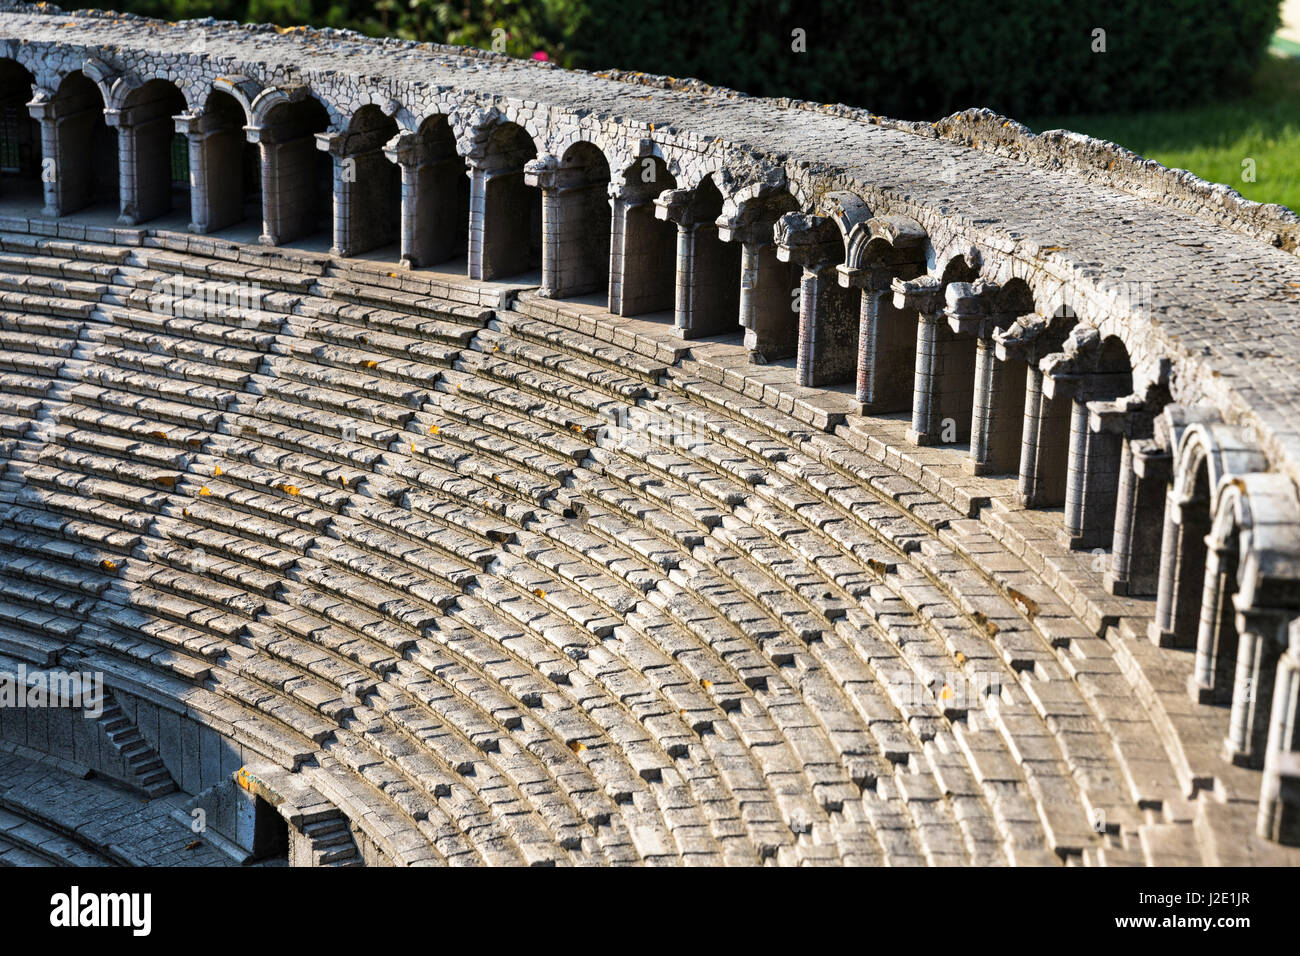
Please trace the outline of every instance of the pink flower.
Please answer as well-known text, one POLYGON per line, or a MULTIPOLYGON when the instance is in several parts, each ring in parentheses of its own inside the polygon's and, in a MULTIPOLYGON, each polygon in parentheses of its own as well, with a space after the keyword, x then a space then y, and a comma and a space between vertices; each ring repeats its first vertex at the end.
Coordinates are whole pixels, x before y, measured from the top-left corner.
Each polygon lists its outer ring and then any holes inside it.
POLYGON ((545 51, 539 50, 532 53, 531 59, 541 61, 549 61, 549 56, 545 51))

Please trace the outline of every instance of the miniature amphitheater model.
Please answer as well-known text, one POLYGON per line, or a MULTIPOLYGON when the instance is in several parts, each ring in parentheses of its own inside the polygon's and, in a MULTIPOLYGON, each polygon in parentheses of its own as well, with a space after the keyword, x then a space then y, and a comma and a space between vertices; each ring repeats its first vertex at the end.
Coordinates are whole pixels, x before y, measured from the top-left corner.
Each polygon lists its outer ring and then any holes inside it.
POLYGON ((660 76, 581 73, 474 51, 314 31, 6 5, 0 15, 0 863, 361 866, 428 864, 1296 864, 1300 836, 1300 223, 1296 216, 1070 132, 1039 135, 982 110, 915 125, 840 106, 767 100, 660 76))

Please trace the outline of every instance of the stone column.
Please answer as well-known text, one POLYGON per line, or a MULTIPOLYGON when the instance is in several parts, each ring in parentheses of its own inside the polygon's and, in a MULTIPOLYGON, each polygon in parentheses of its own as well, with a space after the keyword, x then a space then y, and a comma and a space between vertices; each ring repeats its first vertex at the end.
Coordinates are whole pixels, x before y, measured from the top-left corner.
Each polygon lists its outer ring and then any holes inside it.
POLYGON ((1096 367, 1101 348, 1101 338, 1094 328, 1079 327, 1072 332, 1063 352, 1046 357, 1040 364, 1044 372, 1043 397, 1070 403, 1069 450, 1066 463, 1064 543, 1072 549, 1108 548, 1113 531, 1125 406, 1112 402, 1115 395, 1132 387, 1123 375, 1097 371, 1096 367))
POLYGON ((175 130, 187 137, 189 158, 191 219, 188 231, 200 234, 214 232, 240 221, 243 217, 243 192, 242 149, 245 135, 242 127, 235 125, 221 125, 220 117, 210 114, 185 113, 174 118, 175 130))
POLYGON ((855 396, 863 413, 885 413, 905 410, 911 407, 915 348, 914 319, 906 312, 895 307, 891 284, 894 278, 908 278, 912 276, 899 276, 895 270, 877 266, 853 267, 843 264, 837 267, 839 283, 845 289, 859 289, 857 362, 855 396))
POLYGON ((1105 576, 1106 585, 1113 595, 1152 596, 1157 592, 1160 548, 1162 543, 1165 490, 1172 473, 1172 453, 1154 440, 1125 438, 1123 443, 1110 568, 1105 576))
POLYGON ((799 335, 796 289, 802 291, 802 278, 795 280, 795 271, 789 263, 781 261, 774 239, 775 219, 760 219, 741 227, 720 218, 718 228, 719 239, 740 245, 739 323, 744 329, 745 345, 755 362, 771 362, 797 355, 799 335))
POLYGON ((609 243, 608 284, 608 309, 611 314, 620 315, 633 314, 621 311, 624 307, 624 289, 629 251, 626 247, 628 240, 628 217, 636 208, 648 206, 648 200, 639 202, 627 189, 625 184, 616 183, 612 179, 607 188, 611 210, 609 243))
POLYGON ((1020 444, 1018 458, 1017 502, 1024 508, 1046 507, 1061 503, 1064 497, 1064 468, 1059 466, 1062 439, 1068 428, 1068 403, 1053 401, 1044 396, 1044 374, 1040 365, 1042 358, 1055 350, 1063 338, 1068 319, 1027 314, 1018 318, 1007 328, 993 330, 996 358, 1012 371, 1015 363, 1024 363, 1025 379, 1020 444))
POLYGON ((171 142, 178 119, 167 111, 159 112, 158 100, 119 110, 107 108, 104 112, 106 123, 117 130, 120 214, 118 220, 121 224, 134 225, 151 220, 170 211, 172 206, 171 142))
POLYGON ((470 183, 469 206, 469 217, 467 237, 467 272, 468 278, 481 281, 489 277, 485 268, 485 245, 484 240, 487 188, 490 172, 475 158, 471 157, 467 161, 470 183))
POLYGON ((1120 479, 1124 435, 1128 413, 1123 406, 1110 402, 1082 401, 1075 400, 1072 410, 1072 426, 1081 425, 1085 434, 1075 442, 1067 472, 1067 503, 1065 537, 1071 549, 1109 549, 1113 540, 1120 479), (1075 499, 1069 486, 1070 477, 1075 478, 1075 499))
POLYGON ((1252 608, 1240 593, 1234 598, 1239 636, 1228 734, 1225 746, 1225 757, 1240 766, 1260 767, 1263 763, 1278 663, 1286 647, 1286 628, 1295 611, 1252 608))
MULTIPOLYGON (((979 475, 1013 472, 1018 464, 1023 427, 1023 364, 1018 359, 998 360, 994 334, 1014 323, 1015 315, 998 312, 1000 288, 996 284, 978 280, 974 283, 952 283, 945 289, 947 323, 952 334, 975 342, 970 423, 970 453, 963 463, 967 473, 979 475)), ((950 385, 948 393, 957 399, 950 385)))
POLYGON ((612 314, 628 316, 673 309, 675 298, 677 231, 672 224, 657 218, 654 200, 663 190, 634 179, 633 184, 611 184, 609 191, 612 209, 609 270, 609 309, 612 314))
POLYGON ((675 223, 677 227, 675 261, 674 329, 677 335, 684 338, 690 338, 695 325, 694 318, 695 263, 694 248, 695 233, 701 224, 692 214, 693 191, 681 189, 664 191, 655 201, 657 219, 675 223))
POLYGON ((539 294, 546 297, 564 298, 607 288, 610 243, 608 183, 605 179, 593 180, 586 166, 565 167, 554 156, 546 155, 530 161, 524 168, 524 183, 540 189, 542 194, 542 281, 539 294))
MULTIPOLYGON (((1178 463, 1171 460, 1170 469, 1174 479, 1165 492, 1155 616, 1148 629, 1148 638, 1159 647, 1195 648, 1196 628, 1193 622, 1198 621, 1205 568, 1205 553, 1200 543, 1210 531, 1209 501, 1201 494, 1212 494, 1212 489, 1198 490, 1194 483, 1184 488, 1179 484, 1178 463)), ((1188 427, 1193 424, 1217 421, 1217 414, 1204 415, 1202 410, 1170 405, 1162 411, 1161 425, 1165 443, 1175 454, 1188 427)))
POLYGON ((675 184, 665 165, 655 154, 655 144, 650 138, 640 140, 633 163, 624 174, 611 180, 608 191, 611 208, 608 291, 609 311, 614 315, 629 316, 665 311, 673 308, 675 298, 676 230, 671 223, 657 218, 654 199, 675 184))
POLYGON ((331 156, 333 169, 333 217, 331 254, 338 256, 353 256, 390 244, 400 233, 400 215, 393 217, 393 200, 399 193, 400 172, 386 157, 387 129, 379 129, 331 133, 326 132, 315 134, 316 147, 331 156))
POLYGON ((800 264, 802 268, 796 360, 796 381, 803 386, 826 386, 851 381, 855 375, 857 359, 858 310, 848 290, 840 286, 836 266, 844 259, 844 246, 838 227, 827 217, 788 213, 779 218, 773 230, 778 260, 800 264))
POLYGON ((1183 514, 1190 503, 1181 499, 1172 488, 1167 492, 1160 558, 1160 566, 1155 617, 1150 626, 1150 639, 1161 647, 1194 647, 1194 636, 1178 635, 1178 619, 1189 614, 1193 589, 1199 599, 1200 591, 1192 586, 1193 579, 1199 585, 1202 580, 1203 565, 1197 569, 1182 568, 1182 538, 1185 522, 1183 514))
POLYGON ((739 315, 739 249, 735 244, 722 242, 717 235, 716 211, 701 208, 696 202, 695 190, 673 189, 662 192, 655 200, 655 212, 658 219, 675 223, 677 228, 674 330, 676 335, 687 339, 730 331, 736 328, 739 315))
POLYGON ((1293 845, 1300 844, 1300 625, 1293 624, 1290 629, 1290 649, 1279 658, 1273 692, 1260 795, 1256 832, 1262 838, 1293 845))
POLYGON ((258 144, 261 152, 263 220, 263 229, 259 241, 267 245, 279 245, 316 232, 319 212, 317 197, 317 151, 315 134, 304 134, 290 126, 286 129, 274 127, 244 127, 249 141, 258 144))
POLYGON ((1236 586, 1238 556, 1235 540, 1218 540, 1213 534, 1206 538, 1207 549, 1197 634, 1194 667, 1190 688, 1193 698, 1203 703, 1222 703, 1230 700, 1233 692, 1235 662, 1240 641, 1239 631, 1235 630, 1237 617, 1232 599, 1236 586))
POLYGON ((421 181, 426 165, 426 151, 423 140, 417 134, 405 133, 393 138, 384 147, 385 157, 399 169, 401 196, 401 209, 399 233, 399 261, 402 266, 411 268, 439 261, 432 258, 432 233, 435 223, 430 201, 433 197, 421 190, 421 181))
MULTIPOLYGON (((30 115, 38 121, 41 136, 42 176, 44 198, 43 215, 53 217, 63 215, 90 202, 90 173, 84 147, 81 157, 74 157, 63 149, 63 138, 60 134, 64 116, 61 102, 49 91, 39 88, 27 105, 30 115)), ((92 111, 83 107, 77 110, 77 115, 85 116, 92 111)))
POLYGON ((562 297, 568 294, 566 268, 570 264, 565 261, 563 242, 564 232, 581 224, 571 224, 565 221, 565 206, 561 193, 558 158, 548 154, 529 161, 524 168, 524 183, 529 186, 539 188, 542 196, 542 279, 538 294, 547 297, 562 297))
POLYGON ((912 424, 907 433, 908 440, 915 444, 924 445, 937 444, 941 439, 941 424, 935 399, 936 381, 940 372, 939 331, 945 324, 943 290, 943 283, 930 275, 913 280, 894 279, 892 286, 894 308, 916 314, 916 343, 913 368, 912 424))

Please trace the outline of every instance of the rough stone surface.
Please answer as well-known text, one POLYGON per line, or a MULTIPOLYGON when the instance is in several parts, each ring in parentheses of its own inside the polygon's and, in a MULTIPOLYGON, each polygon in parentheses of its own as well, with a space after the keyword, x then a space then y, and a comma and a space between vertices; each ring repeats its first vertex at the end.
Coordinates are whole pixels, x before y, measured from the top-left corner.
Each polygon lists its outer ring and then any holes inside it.
MULTIPOLYGON (((683 80, 569 72, 494 56, 338 33, 11 7, 0 11, 0 58, 29 69, 39 153, 53 164, 40 217, 21 190, 0 200, 0 673, 81 669, 101 675, 117 704, 99 737, 64 714, 0 708, 0 739, 23 759, 65 760, 171 803, 230 786, 255 813, 237 828, 260 846, 257 825, 287 828, 286 859, 296 865, 1295 863, 1300 589, 1299 265, 1296 218, 1070 133, 1035 135, 982 111, 911 125, 843 107, 761 100, 683 80), (175 131, 189 148, 188 210, 175 211, 162 158, 175 131), (251 213, 234 184, 253 174, 261 189, 251 213)), ((28 799, 25 822, 0 815, 0 859, 96 861, 103 847, 45 847, 64 824, 28 799)), ((43 783, 16 762, 0 771, 0 805, 43 783)))

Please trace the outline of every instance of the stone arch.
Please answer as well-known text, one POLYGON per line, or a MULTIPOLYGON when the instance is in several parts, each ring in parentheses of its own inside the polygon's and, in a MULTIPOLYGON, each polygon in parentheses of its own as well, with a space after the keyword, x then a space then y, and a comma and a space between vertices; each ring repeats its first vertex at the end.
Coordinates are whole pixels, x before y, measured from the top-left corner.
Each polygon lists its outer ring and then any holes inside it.
POLYGON ((1225 752, 1234 763, 1256 767, 1262 765, 1279 660, 1286 648, 1288 627, 1300 614, 1300 502, 1294 484, 1282 474, 1260 472, 1225 478, 1215 493, 1213 530, 1207 541, 1209 548, 1194 680, 1198 693, 1214 702, 1232 701, 1225 752), (1226 551, 1234 557, 1230 562, 1218 560, 1226 551))
POLYGON ((20 184, 29 189, 39 189, 42 156, 40 125, 30 113, 27 104, 32 98, 35 79, 31 71, 13 59, 1 58, 0 63, 0 176, 6 193, 20 184))
POLYGON ((333 227, 332 253, 341 256, 354 256, 394 242, 399 237, 402 212, 400 172, 397 163, 387 155, 386 145, 399 134, 397 123, 380 105, 372 103, 361 106, 349 119, 343 132, 317 135, 317 146, 332 157, 333 227))
POLYGON ((861 221, 862 207, 836 218, 846 247, 844 261, 837 269, 840 286, 859 289, 857 368, 855 396, 863 413, 882 414, 910 410, 912 403, 916 339, 916 316, 894 305, 894 281, 910 282, 926 272, 925 248, 928 240, 924 229, 914 220, 900 216, 875 216, 861 221))
POLYGON ((723 210, 723 196, 716 181, 716 174, 710 174, 700 179, 694 187, 664 190, 654 201, 656 218, 677 224, 676 285, 674 299, 674 330, 681 338, 691 338, 731 331, 737 320, 739 304, 740 247, 720 239, 717 221, 723 210))
POLYGON ((84 61, 80 71, 94 83, 99 91, 106 109, 117 109, 120 105, 120 99, 128 91, 142 83, 138 77, 123 77, 118 70, 94 56, 84 61))
POLYGON ((252 103, 253 120, 248 129, 249 140, 259 144, 261 153, 263 224, 262 242, 271 245, 292 241, 329 227, 332 221, 332 163, 329 156, 316 148, 315 136, 329 127, 329 115, 324 105, 304 86, 262 91, 252 103))
POLYGON ((1059 351, 1078 323, 1072 307, 1062 303, 1046 313, 1041 309, 1032 315, 1021 316, 1008 326, 993 333, 996 357, 1003 363, 1019 357, 1026 363, 1025 394, 1016 498, 1025 508, 1056 507, 1064 502, 1069 448, 1068 437, 1070 406, 1067 398, 1055 398, 1045 390, 1043 361, 1059 351))
POLYGON ((1238 636, 1233 598, 1237 590, 1237 578, 1243 537, 1249 537, 1253 517, 1243 481, 1227 480, 1217 488, 1210 511, 1212 518, 1209 533, 1205 536, 1206 556, 1196 642, 1196 661, 1193 679, 1201 702, 1222 704, 1230 701, 1236 663, 1238 636))
POLYGON ((425 118, 415 130, 400 134, 388 143, 385 152, 401 171, 401 259, 407 267, 427 266, 465 255, 469 228, 470 184, 467 168, 457 149, 452 126, 446 114, 436 113, 425 118))
POLYGON ((625 165, 619 181, 611 187, 612 204, 609 309, 613 314, 629 316, 671 310, 674 303, 676 247, 676 232, 671 223, 656 218, 654 200, 661 194, 676 187, 676 181, 664 159, 653 149, 625 165))
POLYGON ((916 329, 912 407, 912 424, 907 434, 909 440, 918 445, 959 446, 969 441, 972 415, 972 398, 975 382, 976 340, 969 335, 956 331, 948 320, 949 290, 967 286, 979 278, 980 257, 973 247, 936 251, 936 265, 926 277, 906 284, 895 297, 895 305, 915 313, 916 329))
POLYGON ((203 99, 195 103, 196 109, 205 110, 209 107, 211 96, 215 93, 220 92, 233 98, 242 109, 244 116, 242 125, 249 126, 254 125, 255 121, 253 105, 263 90, 261 84, 248 76, 217 76, 201 95, 203 99))
POLYGON ((542 296, 560 298, 607 290, 610 260, 611 211, 609 197, 611 175, 609 162, 600 148, 588 140, 576 140, 558 158, 548 155, 530 162, 525 170, 526 182, 541 189, 543 208, 543 231, 542 296))
POLYGON ((1210 532, 1216 491, 1229 475, 1246 474, 1266 468, 1268 463, 1253 442, 1237 428, 1215 420, 1215 416, 1194 411, 1197 420, 1180 421, 1184 413, 1179 406, 1165 410, 1174 446, 1173 481, 1167 498, 1162 539, 1156 613, 1152 635, 1162 646, 1189 648, 1196 647, 1208 556, 1206 539, 1210 532))
POLYGON ((37 96, 33 114, 42 124, 42 141, 44 160, 53 160, 53 174, 45 183, 45 215, 60 216, 100 202, 119 205, 118 147, 117 132, 106 122, 103 84, 80 70, 74 70, 65 76, 51 96, 37 96))
POLYGON ((249 118, 249 102, 237 85, 228 82, 222 85, 215 84, 204 100, 201 112, 192 112, 177 120, 177 128, 187 135, 190 160, 191 190, 191 231, 201 233, 217 231, 250 218, 261 219, 261 195, 262 172, 260 149, 246 138, 245 125, 249 118))
POLYGON ((802 386, 822 386, 839 384, 852 379, 856 368, 852 348, 857 318, 852 297, 838 282, 838 268, 843 262, 845 250, 841 234, 832 218, 788 211, 777 220, 774 236, 779 261, 798 265, 798 331, 796 357, 796 383, 802 386))
POLYGON ((1115 411, 1115 400, 1133 392, 1133 368, 1126 345, 1117 335, 1103 335, 1095 326, 1077 326, 1067 341, 1063 358, 1050 363, 1049 390, 1052 399, 1070 402, 1069 446, 1066 467, 1065 513, 1064 520, 1066 543, 1074 549, 1109 549, 1112 541, 1122 445, 1122 433, 1107 416, 1115 411))
MULTIPOLYGON (((1028 364, 1022 355, 1010 354, 1004 359, 998 357, 994 333, 1009 327, 1021 317, 1035 314, 1033 291, 1023 279, 1012 277, 1000 285, 987 286, 988 294, 982 297, 984 306, 970 326, 975 334, 976 349, 970 433, 971 449, 965 463, 966 471, 976 475, 1015 474, 1019 464, 1023 434, 1028 372, 1028 364)), ((961 315, 949 318, 950 327, 956 322, 958 329, 964 324, 961 315)))
POLYGON ((151 79, 138 83, 120 78, 113 87, 118 109, 109 111, 110 121, 117 125, 120 162, 120 221, 127 224, 136 224, 156 218, 170 211, 179 199, 188 208, 189 172, 188 146, 183 135, 176 131, 176 117, 185 111, 187 105, 183 92, 167 79, 151 79))
POLYGON ((468 268, 470 279, 493 280, 526 273, 542 264, 542 191, 526 183, 524 168, 537 154, 536 142, 522 125, 497 119, 483 132, 469 155, 471 178, 468 268))
POLYGON ((745 343, 753 357, 765 363, 796 356, 798 344, 797 294, 800 289, 802 270, 798 262, 781 260, 775 234, 776 225, 782 216, 801 209, 782 170, 771 170, 763 178, 745 183, 725 198, 721 215, 717 219, 719 239, 740 246, 738 319, 745 332, 745 343))

